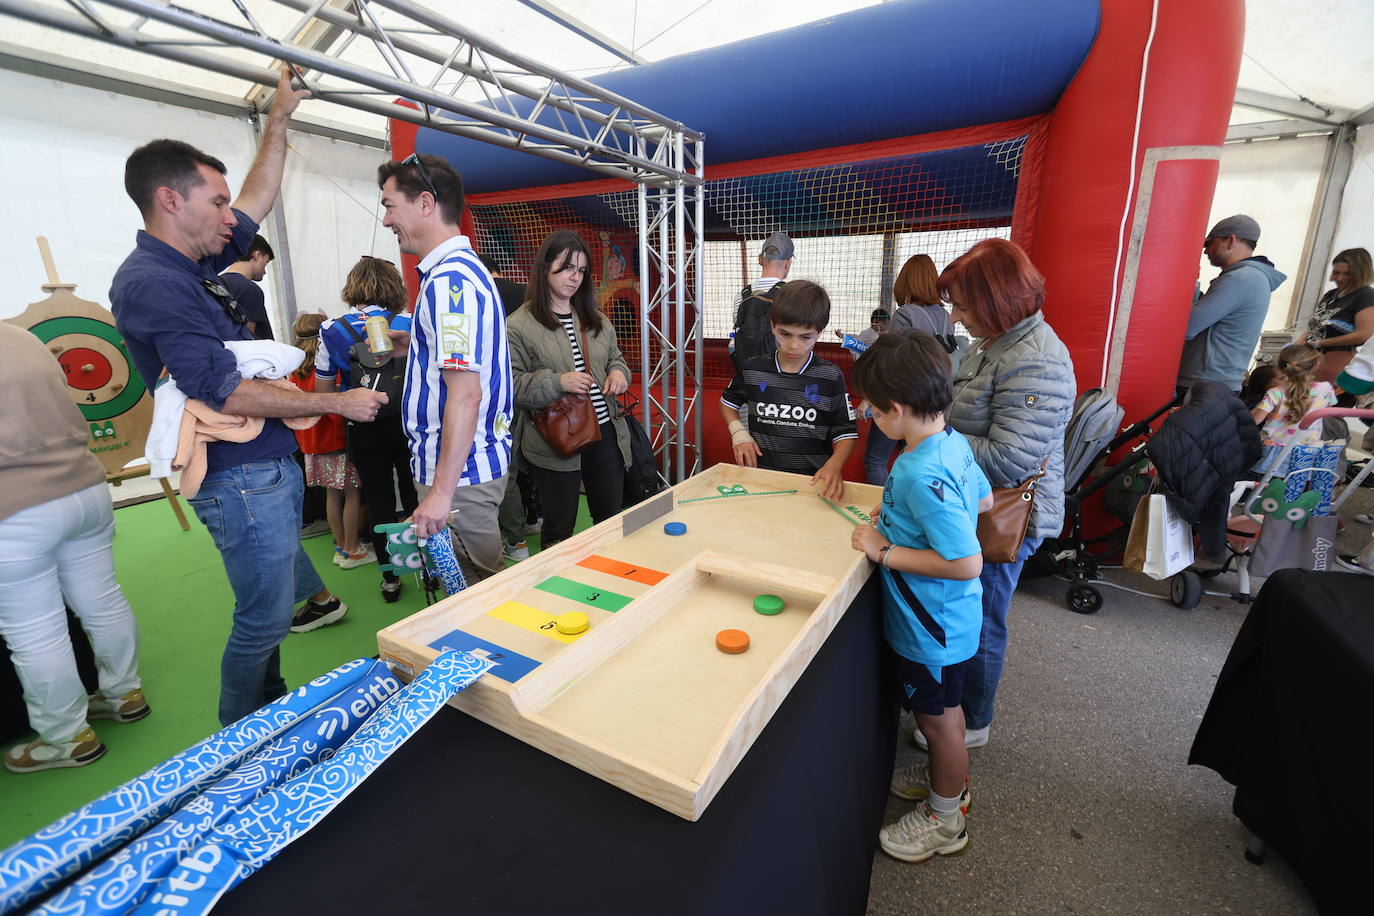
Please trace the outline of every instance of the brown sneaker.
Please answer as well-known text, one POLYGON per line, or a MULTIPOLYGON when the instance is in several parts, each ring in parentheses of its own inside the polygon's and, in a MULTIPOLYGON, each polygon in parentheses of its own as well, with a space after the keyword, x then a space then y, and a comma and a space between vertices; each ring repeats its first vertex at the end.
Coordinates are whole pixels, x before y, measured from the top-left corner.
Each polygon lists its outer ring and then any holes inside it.
POLYGON ((109 719, 126 723, 136 721, 147 716, 151 710, 141 689, 135 689, 122 697, 110 699, 100 694, 93 694, 88 697, 88 719, 109 719))
POLYGON ((56 768, 84 766, 97 760, 106 753, 107 748, 98 738, 93 729, 87 726, 69 741, 56 744, 51 744, 41 739, 13 747, 5 755, 5 767, 14 773, 27 773, 56 768))

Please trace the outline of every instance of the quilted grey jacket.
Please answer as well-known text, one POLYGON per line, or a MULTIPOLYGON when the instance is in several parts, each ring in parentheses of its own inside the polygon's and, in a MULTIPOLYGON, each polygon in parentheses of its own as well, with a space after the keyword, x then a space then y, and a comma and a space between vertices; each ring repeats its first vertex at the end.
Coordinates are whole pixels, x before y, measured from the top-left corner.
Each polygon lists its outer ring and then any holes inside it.
POLYGON ((994 487, 1018 486, 1037 471, 1047 456, 1046 476, 1038 483, 1036 501, 1027 536, 1056 537, 1063 527, 1063 439, 1077 390, 1070 354, 1039 311, 1017 323, 983 350, 971 346, 960 362, 954 378, 954 400, 947 414, 948 423, 967 438, 976 460, 994 487))

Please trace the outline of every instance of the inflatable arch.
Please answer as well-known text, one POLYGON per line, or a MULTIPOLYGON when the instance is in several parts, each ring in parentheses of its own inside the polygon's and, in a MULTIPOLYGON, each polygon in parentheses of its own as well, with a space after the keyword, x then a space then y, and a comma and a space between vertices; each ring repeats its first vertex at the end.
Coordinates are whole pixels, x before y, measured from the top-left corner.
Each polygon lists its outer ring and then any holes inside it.
MULTIPOLYGON (((805 239, 865 231, 915 231, 955 227, 1006 233, 1024 247, 1047 278, 1046 317, 1073 353, 1079 389, 1104 385, 1115 392, 1129 420, 1145 416, 1170 397, 1239 68, 1243 35, 1243 0, 1116 0, 1100 4, 1094 0, 900 0, 776 33, 605 75, 596 82, 706 134, 706 238, 760 238, 778 227, 805 239)), ((638 296, 614 249, 635 234, 622 199, 630 184, 614 180, 586 181, 588 172, 393 120, 393 153, 398 159, 414 151, 448 157, 464 174, 479 250, 513 242, 535 247, 548 227, 572 224, 602 242, 602 296, 638 296)), ((729 449, 708 397, 704 463, 728 459, 729 449)), ((708 385, 726 382, 721 340, 708 341, 708 385)))

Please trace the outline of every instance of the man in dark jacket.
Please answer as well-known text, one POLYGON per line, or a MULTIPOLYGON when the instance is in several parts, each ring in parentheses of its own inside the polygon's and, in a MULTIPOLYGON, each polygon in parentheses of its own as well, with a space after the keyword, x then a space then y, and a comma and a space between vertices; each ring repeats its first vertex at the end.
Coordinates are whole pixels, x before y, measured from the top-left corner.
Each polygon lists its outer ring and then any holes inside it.
POLYGON ((1193 385, 1187 402, 1171 415, 1147 444, 1147 451, 1173 508, 1196 528, 1204 555, 1215 557, 1223 553, 1231 490, 1236 480, 1263 455, 1258 429, 1245 405, 1221 382, 1200 382, 1193 385))

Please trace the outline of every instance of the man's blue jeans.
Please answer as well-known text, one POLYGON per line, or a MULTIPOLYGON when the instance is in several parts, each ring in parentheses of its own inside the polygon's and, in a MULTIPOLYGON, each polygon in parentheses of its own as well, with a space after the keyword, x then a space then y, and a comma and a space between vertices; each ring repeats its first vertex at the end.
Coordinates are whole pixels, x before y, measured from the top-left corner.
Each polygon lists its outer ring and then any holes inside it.
POLYGON ((219 718, 222 725, 229 725, 287 692, 280 673, 279 646, 288 634, 296 605, 322 590, 324 586, 299 541, 304 476, 290 456, 245 464, 207 474, 195 498, 188 501, 218 547, 235 599, 232 627, 222 660, 219 718))
POLYGON ((863 458, 866 480, 870 485, 882 486, 886 483, 894 450, 901 440, 894 440, 886 436, 874 422, 870 425, 863 458))
POLYGON ((1025 537, 1015 563, 985 563, 980 578, 983 590, 983 620, 979 649, 966 665, 962 705, 965 711, 966 729, 980 729, 989 726, 994 716, 996 695, 1004 663, 1007 638, 1007 615, 1011 599, 1026 559, 1038 548, 1043 538, 1025 537))

